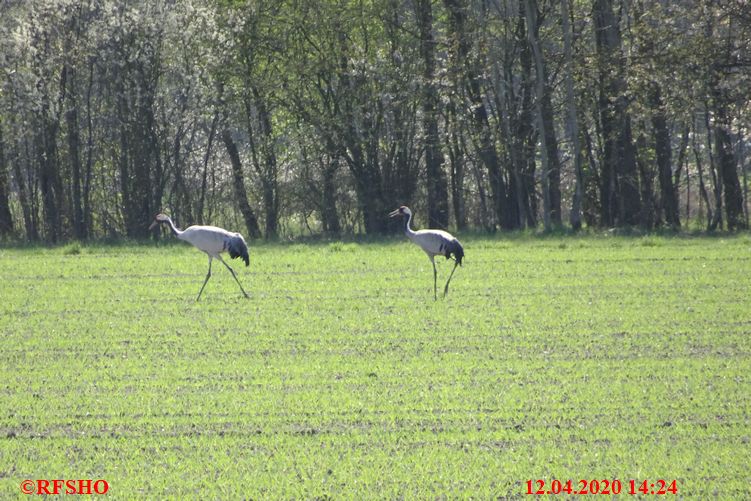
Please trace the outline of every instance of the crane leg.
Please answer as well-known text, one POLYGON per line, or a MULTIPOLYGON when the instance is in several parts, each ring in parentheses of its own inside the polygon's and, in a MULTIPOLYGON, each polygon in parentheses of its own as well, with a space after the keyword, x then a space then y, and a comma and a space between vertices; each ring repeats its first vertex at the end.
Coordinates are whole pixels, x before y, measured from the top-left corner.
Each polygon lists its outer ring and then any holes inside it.
POLYGON ((458 262, 455 262, 455 264, 449 277, 446 283, 444 291, 444 297, 446 297, 449 288, 449 284, 454 273, 458 265, 458 262))
POLYGON ((431 261, 433 266, 434 278, 434 300, 437 301, 437 271, 435 265, 434 259, 435 258, 431 257, 431 261))
POLYGON ((207 274, 203 284, 195 301, 199 301, 206 284, 210 278, 211 276, 211 272, 212 258, 213 257, 209 256, 209 266, 207 274))
POLYGON ((218 258, 227 268, 231 273, 233 277, 237 283, 245 297, 249 299, 249 296, 243 288, 238 279, 234 271, 221 257, 222 256, 218 256, 218 258))

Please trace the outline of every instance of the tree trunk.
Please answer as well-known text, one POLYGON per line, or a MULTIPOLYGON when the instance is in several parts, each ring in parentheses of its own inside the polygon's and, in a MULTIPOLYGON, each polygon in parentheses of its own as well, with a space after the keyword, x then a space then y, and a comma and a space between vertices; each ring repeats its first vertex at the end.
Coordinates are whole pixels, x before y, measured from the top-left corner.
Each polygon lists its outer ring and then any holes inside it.
POLYGON ((647 150, 647 140, 643 132, 638 135, 637 142, 637 149, 641 154, 637 156, 637 164, 640 174, 639 178, 642 204, 641 205, 640 225, 647 230, 652 230, 655 225, 656 216, 655 211, 656 205, 654 199, 653 183, 654 177, 654 172, 651 165, 644 157, 647 150))
MULTIPOLYGON (((524 133, 518 134, 512 133, 512 125, 514 126, 514 130, 522 130, 522 123, 526 114, 518 111, 514 104, 516 99, 512 85, 508 89, 504 86, 500 86, 497 97, 498 103, 497 107, 500 111, 500 125, 506 145, 507 154, 509 159, 511 174, 509 186, 509 190, 515 194, 516 218, 519 229, 524 229, 526 225, 533 226, 530 222, 530 216, 526 202, 525 191, 527 184, 525 177, 525 159, 524 148, 526 137, 524 133), (515 119, 512 124, 512 115, 515 111, 515 119)), ((504 76, 499 78, 511 79, 511 63, 506 63, 503 68, 504 76)), ((521 78, 526 81, 525 74, 523 69, 521 78)))
POLYGON ((87 133, 86 156, 86 168, 83 180, 82 194, 83 218, 84 233, 87 237, 92 235, 93 231, 93 227, 91 202, 91 186, 93 175, 93 157, 94 151, 93 128, 93 122, 91 108, 91 98, 94 85, 94 60, 93 57, 89 64, 89 73, 86 96, 86 123, 87 133))
MULTIPOLYGON (((196 221, 193 212, 192 195, 185 178, 186 165, 182 158, 183 144, 183 138, 185 135, 185 131, 181 125, 176 130, 170 155, 171 159, 172 169, 174 173, 174 181, 171 193, 175 200, 175 210, 182 215, 183 219, 187 221, 196 221)), ((194 138, 188 138, 188 145, 186 149, 190 150, 190 144, 194 138)), ((159 195, 157 194, 154 199, 158 200, 159 195)), ((171 160, 165 159, 165 164, 171 160)))
POLYGON ((431 0, 416 0, 415 4, 418 27, 420 35, 420 50, 423 60, 423 96, 422 103, 425 140, 425 155, 428 199, 428 215, 429 227, 444 229, 448 227, 449 217, 447 184, 445 174, 443 170, 443 156, 441 152, 438 129, 439 98, 435 82, 435 41, 433 37, 433 18, 431 0))
POLYGON ((264 174, 262 178, 263 193, 265 220, 265 235, 266 239, 274 239, 277 237, 279 201, 278 194, 277 160, 274 148, 274 139, 270 112, 267 107, 266 102, 255 87, 253 90, 261 128, 261 134, 263 145, 263 164, 262 169, 264 174))
POLYGON ((358 205, 362 213, 365 230, 366 234, 385 234, 388 230, 388 221, 385 215, 389 209, 384 203, 378 166, 376 157, 370 154, 366 155, 362 146, 357 139, 354 131, 350 128, 345 139, 349 153, 344 157, 355 180, 355 188, 357 193, 358 205))
POLYGON ((717 165, 724 193, 724 201, 727 220, 727 229, 732 230, 746 229, 747 227, 744 216, 743 207, 743 195, 737 171, 737 166, 731 137, 729 132, 730 122, 724 104, 720 101, 715 101, 715 111, 717 124, 714 129, 715 147, 717 158, 717 165))
POLYGON ((680 223, 677 191, 673 183, 671 155, 671 140, 659 85, 655 83, 651 86, 649 99, 652 110, 652 115, 651 119, 654 132, 654 145, 660 190, 660 207, 664 213, 666 223, 672 228, 678 228, 680 223))
POLYGON ((541 47, 539 42, 537 0, 529 0, 524 2, 525 16, 527 27, 527 35, 535 65, 536 75, 535 80, 536 106, 541 143, 541 155, 543 167, 542 183, 543 197, 543 218, 545 230, 550 231, 553 225, 561 226, 560 167, 550 93, 547 83, 547 76, 541 47))
MULTIPOLYGON (((513 204, 513 219, 519 229, 524 229, 529 220, 529 216, 525 202, 525 190, 526 182, 524 178, 524 154, 525 134, 512 132, 521 130, 524 114, 521 109, 523 105, 519 106, 519 102, 513 85, 498 85, 495 90, 494 97, 506 161, 509 167, 508 190, 511 200, 508 205, 513 204)), ((514 62, 509 58, 504 58, 503 64, 497 63, 493 64, 494 77, 495 81, 512 81, 514 62)), ((526 95, 524 84, 529 81, 523 61, 525 60, 524 55, 529 52, 526 41, 521 47, 522 75, 522 95, 526 95)), ((518 26, 523 33, 524 23, 519 21, 518 26)))
POLYGON ((117 164, 120 186, 120 194, 121 204, 116 204, 113 210, 122 210, 123 214, 123 219, 127 222, 126 215, 130 209, 129 207, 131 194, 130 185, 130 147, 129 134, 127 122, 127 116, 130 113, 125 95, 123 77, 118 79, 117 107, 117 111, 119 118, 118 124, 119 128, 118 133, 119 150, 117 152, 117 164))
POLYGON ((718 171, 721 167, 718 163, 716 158, 715 151, 716 143, 713 147, 713 127, 710 120, 710 112, 708 103, 705 102, 704 124, 707 137, 706 143, 706 147, 709 160, 709 171, 711 176, 714 199, 714 210, 711 212, 712 216, 708 218, 708 230, 713 231, 722 228, 723 221, 722 216, 723 197, 722 196, 723 185, 721 180, 722 174, 718 171))
POLYGON ((36 136, 36 149, 39 172, 39 179, 42 196, 44 218, 45 240, 52 243, 57 243, 62 236, 62 224, 61 215, 63 208, 61 179, 57 167, 57 126, 48 115, 48 109, 42 115, 36 136))
MULTIPOLYGON (((678 151, 677 167, 674 174, 672 183, 676 194, 676 201, 679 206, 679 197, 678 195, 680 187, 682 173, 685 167, 686 177, 686 206, 687 206, 685 218, 687 222, 690 216, 689 212, 690 204, 690 178, 687 165, 686 164, 686 153, 689 141, 690 126, 684 126, 678 151)), ((680 205, 677 209, 678 216, 680 216, 680 205)))
MULTIPOLYGON (((71 169, 71 185, 73 208, 72 218, 73 228, 73 233, 76 239, 82 240, 86 238, 83 210, 81 186, 81 177, 82 167, 80 155, 80 138, 78 118, 78 111, 74 91, 74 85, 70 85, 67 95, 68 109, 65 114, 67 127, 68 151, 71 169)), ((73 80, 72 73, 69 80, 73 80)))
POLYGON ((13 231, 13 224, 12 215, 10 211, 9 196, 9 186, 7 173, 6 160, 4 152, 4 147, 2 125, 0 121, 0 236, 9 236, 13 231))
MULTIPOLYGON (((526 226, 533 228, 538 225, 538 206, 536 182, 536 156, 538 137, 538 131, 534 124, 535 120, 535 108, 533 102, 535 91, 532 75, 533 58, 530 45, 527 41, 525 14, 520 12, 518 18, 517 25, 520 48, 519 52, 520 78, 520 88, 521 96, 510 95, 508 99, 515 101, 521 100, 515 111, 515 118, 512 124, 512 161, 516 163, 514 169, 518 174, 518 182, 517 195, 520 199, 517 203, 518 208, 519 228, 524 228, 526 221, 526 226)), ((514 77, 514 69, 510 63, 505 68, 505 81, 512 81, 514 77)))
POLYGON ((738 149, 737 154, 739 161, 742 174, 743 198, 743 209, 746 228, 750 228, 749 221, 749 213, 748 206, 749 196, 748 198, 749 183, 747 171, 749 171, 744 164, 746 158, 745 145, 745 139, 742 133, 739 133, 738 142, 738 149))
POLYGON ((330 235, 337 235, 341 233, 341 227, 336 207, 336 174, 339 168, 337 160, 328 159, 323 169, 322 176, 322 224, 324 232, 330 235))
MULTIPOLYGON (((35 222, 33 206, 28 188, 21 169, 21 161, 17 155, 13 162, 13 172, 18 190, 19 202, 21 206, 24 220, 24 226, 26 237, 28 241, 35 241, 39 240, 39 236, 35 222)), ((27 170, 30 170, 30 166, 27 165, 27 170)))
POLYGON ((446 118, 446 129, 450 167, 450 182, 454 215, 457 228, 460 231, 465 230, 467 226, 467 221, 464 191, 464 182, 466 169, 464 155, 466 150, 460 137, 459 124, 454 103, 450 102, 448 106, 446 118))
POLYGON ((732 230, 741 230, 746 228, 746 221, 743 215, 743 193, 738 175, 737 165, 732 140, 730 136, 730 121, 725 104, 724 90, 715 87, 714 92, 715 97, 714 101, 715 123, 714 131, 716 162, 716 168, 719 178, 716 182, 723 188, 718 187, 717 192, 724 191, 725 214, 727 218, 727 229, 732 230))
POLYGON ((336 34, 340 50, 338 74, 344 94, 340 105, 341 136, 335 140, 341 147, 343 156, 355 180, 358 206, 362 214, 366 234, 386 234, 389 228, 388 219, 383 216, 389 209, 385 202, 383 189, 379 155, 380 111, 374 106, 372 101, 368 101, 369 95, 362 96, 358 91, 363 77, 352 74, 348 58, 349 44, 346 33, 340 31, 336 34))
POLYGON ((591 227, 595 227, 603 224, 602 215, 602 204, 597 195, 603 193, 599 188, 603 185, 600 174, 603 170, 600 166, 601 155, 596 155, 592 135, 587 127, 583 127, 581 131, 584 149, 586 156, 588 166, 587 175, 584 179, 583 191, 584 195, 582 211, 584 219, 587 225, 591 227))
POLYGON ((570 214, 570 223, 573 230, 577 231, 581 228, 583 188, 582 153, 579 141, 579 132, 574 87, 572 44, 572 32, 570 20, 570 0, 562 0, 561 5, 561 14, 564 44, 566 99, 567 112, 566 127, 573 153, 574 165, 574 190, 572 198, 572 206, 570 214))
POLYGON ((260 238, 261 234, 256 217, 248 201, 241 161, 237 147, 233 140, 231 132, 226 126, 222 133, 222 138, 230 158, 233 178, 233 183, 236 201, 243 217, 250 238, 260 238))
POLYGON ((708 194, 704 180, 702 156, 697 139, 697 131, 694 129, 692 136, 692 148, 694 153, 697 170, 697 174, 699 182, 700 199, 699 206, 699 217, 701 217, 701 201, 703 200, 707 208, 707 222, 706 227, 708 231, 713 229, 712 225, 715 220, 713 214, 712 207, 710 203, 708 194))
POLYGON ((201 180, 201 186, 199 196, 197 201, 196 214, 198 224, 203 224, 204 220, 204 211, 208 180, 208 167, 210 158, 219 118, 219 113, 216 111, 212 120, 208 135, 206 149, 203 160, 203 166, 201 180))
POLYGON ((117 108, 119 115, 119 137, 120 147, 118 160, 122 198, 122 213, 126 235, 131 238, 145 238, 149 236, 148 221, 152 219, 157 205, 161 200, 166 178, 163 174, 159 142, 155 132, 156 82, 155 73, 158 66, 155 55, 148 59, 139 59, 136 64, 123 67, 118 75, 116 89, 118 93, 117 108))
POLYGON ((463 77, 466 83, 466 89, 473 111, 471 119, 473 139, 476 145, 480 159, 487 170, 493 199, 496 221, 503 229, 513 229, 519 226, 514 220, 507 196, 507 189, 501 168, 499 157, 495 145, 488 117, 488 112, 484 103, 479 80, 481 73, 473 59, 470 55, 471 39, 465 25, 467 13, 466 0, 444 0, 444 4, 449 13, 449 30, 456 60, 463 63, 463 77))
POLYGON ((612 0, 596 0, 593 10, 599 71, 599 104, 604 146, 604 156, 602 168, 601 200, 602 206, 602 223, 609 226, 635 225, 639 222, 641 211, 635 149, 632 140, 631 123, 627 108, 626 83, 623 71, 623 63, 621 37, 618 22, 613 13, 612 0))
POLYGON ((267 106, 266 100, 257 87, 251 85, 252 103, 249 96, 245 98, 246 118, 253 166, 261 182, 265 224, 265 239, 273 239, 277 237, 278 217, 278 208, 279 204, 278 195, 277 159, 274 147, 274 137, 271 119, 271 114, 267 106), (254 114, 259 124, 257 135, 253 126, 254 114))

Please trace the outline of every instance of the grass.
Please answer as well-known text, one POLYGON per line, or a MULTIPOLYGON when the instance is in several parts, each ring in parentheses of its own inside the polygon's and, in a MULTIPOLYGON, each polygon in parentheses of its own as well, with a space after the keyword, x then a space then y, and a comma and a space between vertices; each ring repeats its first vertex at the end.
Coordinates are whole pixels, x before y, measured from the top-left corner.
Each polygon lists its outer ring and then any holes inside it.
MULTIPOLYGON (((251 246, 251 268, 232 263, 251 298, 245 301, 228 272, 218 264, 199 304, 193 301, 204 278, 207 259, 188 245, 0 249, 0 498, 18 497, 23 479, 105 479, 114 498, 436 498, 526 498, 526 480, 598 479, 630 480, 676 479, 680 497, 741 499, 749 496, 751 389, 751 237, 741 236, 717 238, 637 237, 563 237, 465 238, 466 262, 455 274, 449 298, 433 302, 430 264, 421 251, 405 241, 251 246)), ((447 277, 452 263, 439 265, 439 281, 447 277)))

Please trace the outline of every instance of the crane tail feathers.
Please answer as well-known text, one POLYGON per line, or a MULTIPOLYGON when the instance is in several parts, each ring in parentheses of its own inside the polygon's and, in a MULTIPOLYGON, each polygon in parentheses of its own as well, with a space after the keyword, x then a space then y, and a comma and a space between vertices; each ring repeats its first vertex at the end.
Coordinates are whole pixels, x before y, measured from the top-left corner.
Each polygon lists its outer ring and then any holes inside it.
POLYGON ((234 259, 240 256, 245 263, 246 267, 249 266, 249 255, 247 245, 241 235, 237 234, 237 235, 229 239, 227 243, 227 249, 231 258, 234 259))
POLYGON ((445 256, 447 260, 453 255, 454 258, 459 265, 462 265, 462 261, 464 256, 464 251, 462 246, 458 240, 454 239, 454 240, 445 245, 445 256))

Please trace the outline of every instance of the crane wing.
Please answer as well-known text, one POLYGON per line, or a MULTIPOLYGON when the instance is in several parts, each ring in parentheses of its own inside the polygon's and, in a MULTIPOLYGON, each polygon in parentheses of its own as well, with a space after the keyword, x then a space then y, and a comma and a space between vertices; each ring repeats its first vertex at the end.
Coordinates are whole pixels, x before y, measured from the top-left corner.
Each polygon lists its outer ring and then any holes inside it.
POLYGON ((419 230, 407 236, 420 246, 429 256, 442 255, 448 259, 453 255, 458 264, 461 265, 464 255, 464 251, 462 246, 458 240, 451 234, 442 230, 430 229, 419 230))

